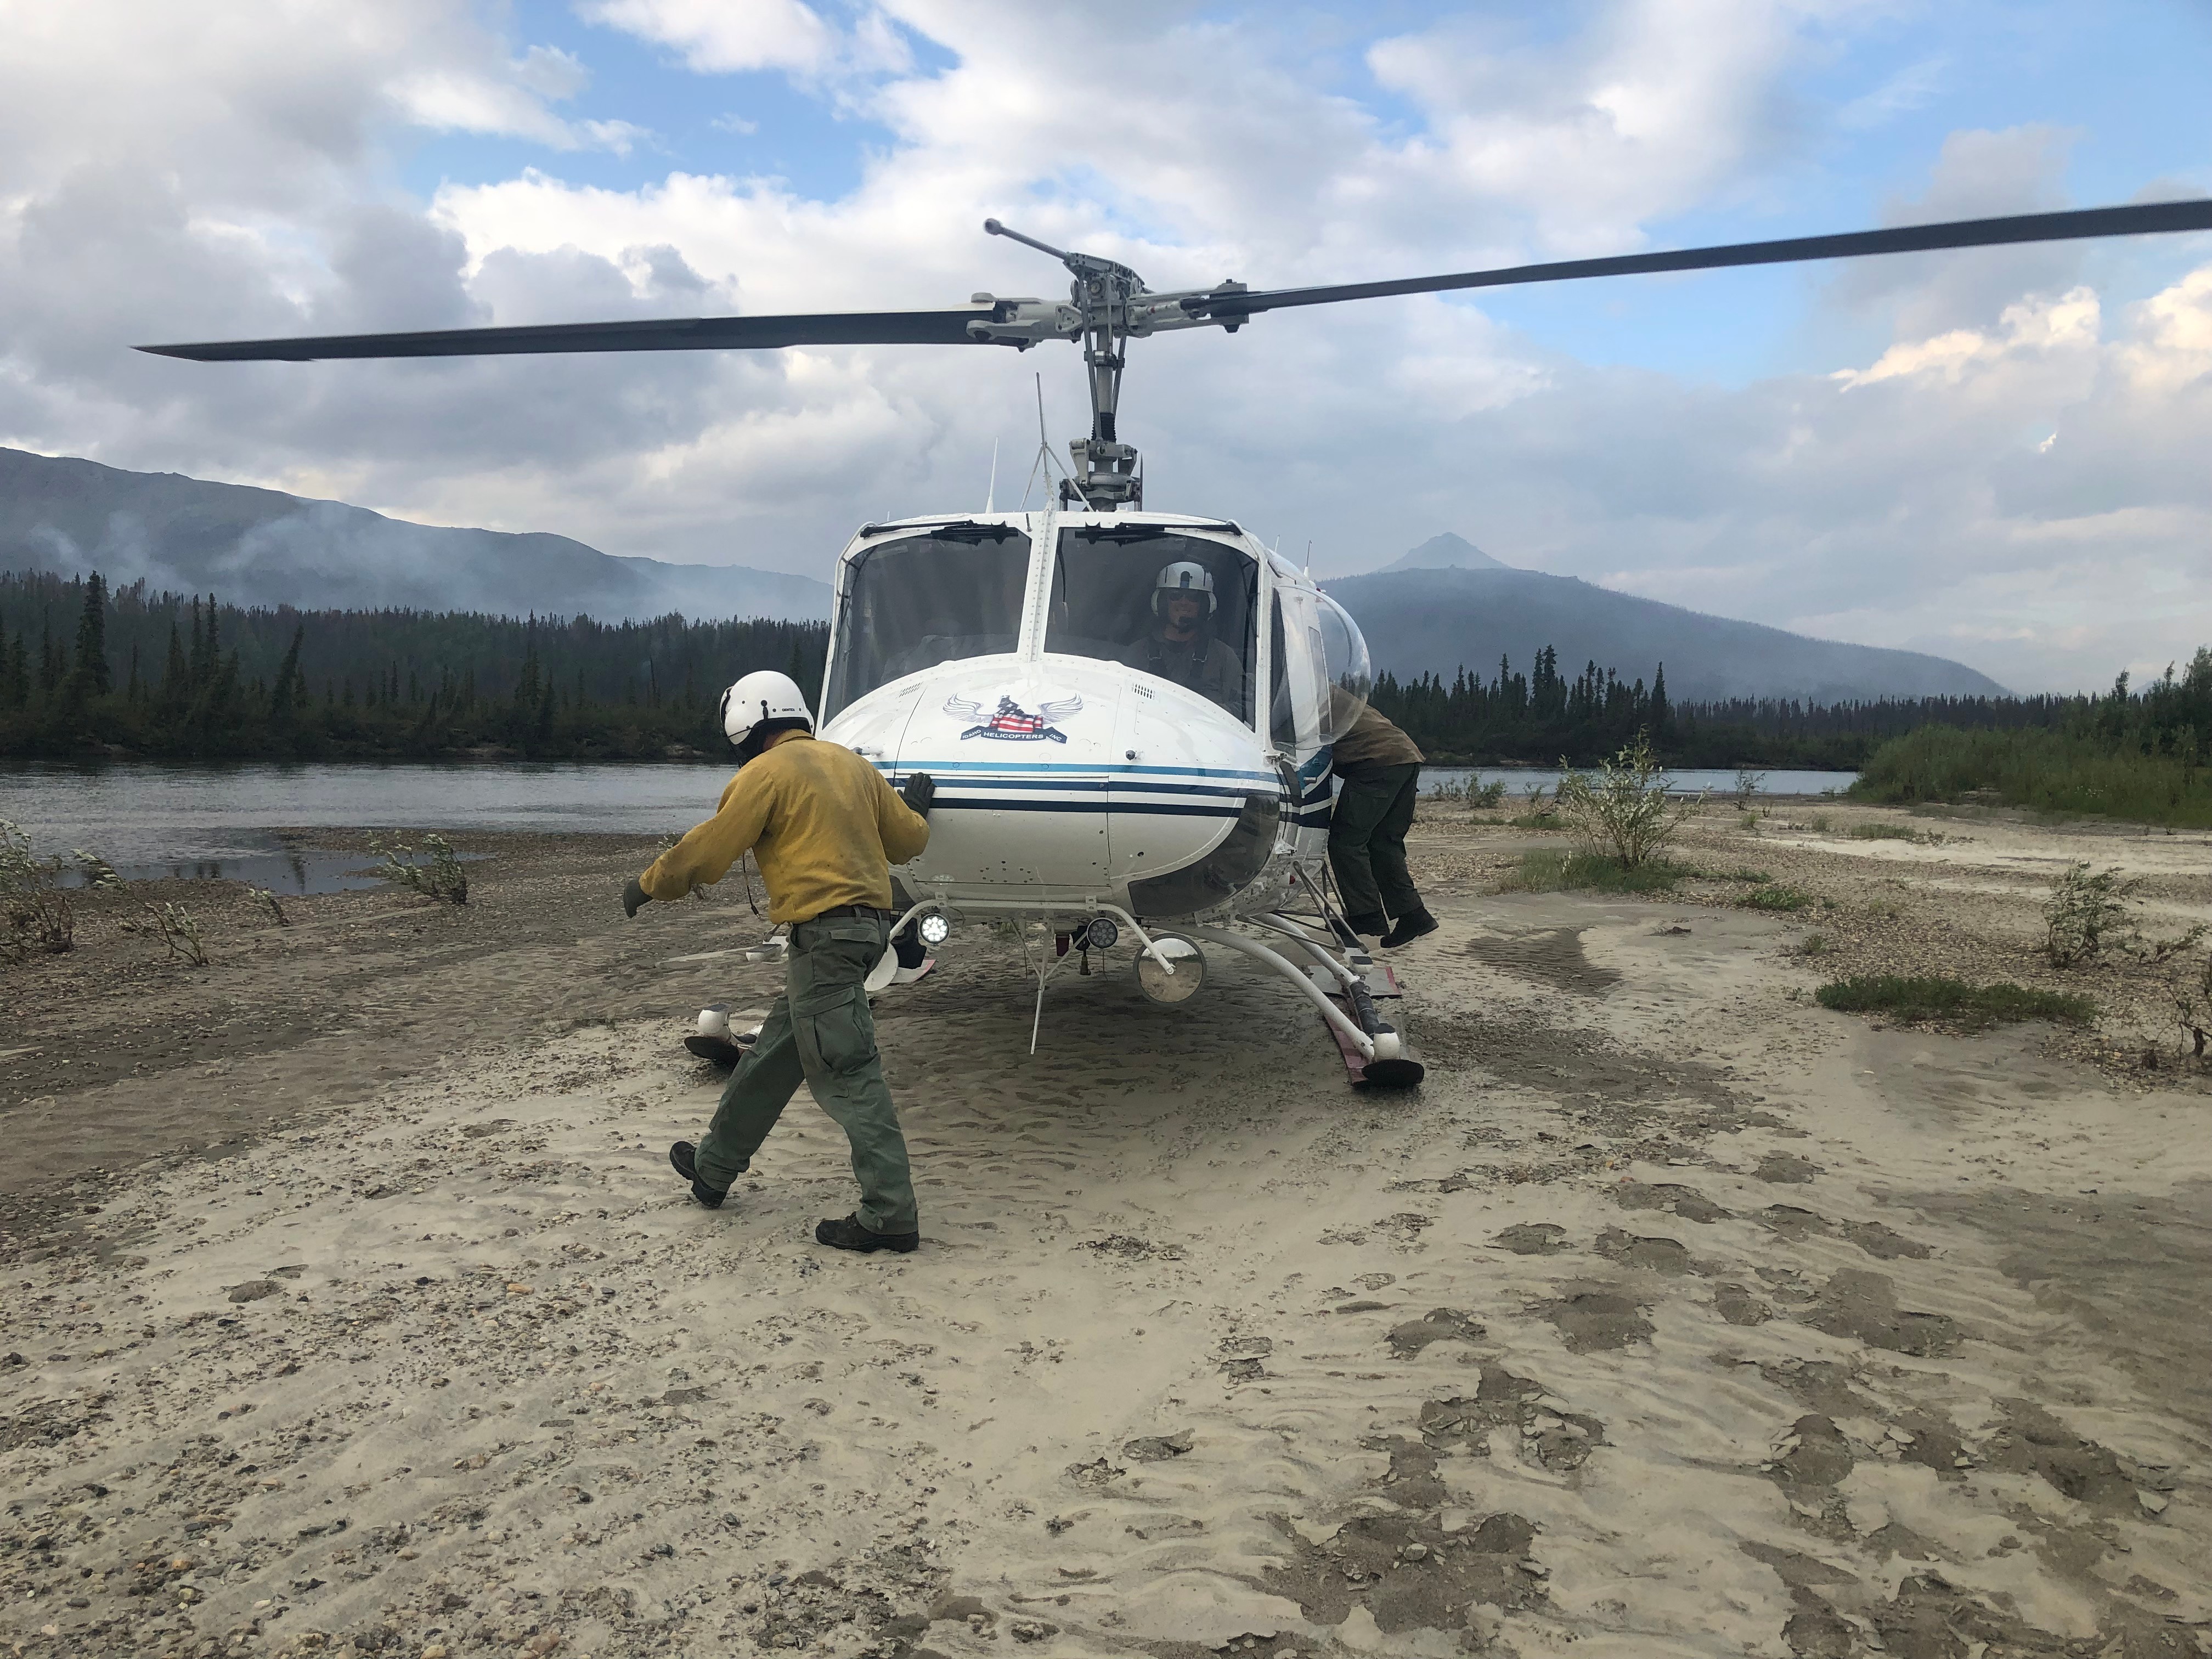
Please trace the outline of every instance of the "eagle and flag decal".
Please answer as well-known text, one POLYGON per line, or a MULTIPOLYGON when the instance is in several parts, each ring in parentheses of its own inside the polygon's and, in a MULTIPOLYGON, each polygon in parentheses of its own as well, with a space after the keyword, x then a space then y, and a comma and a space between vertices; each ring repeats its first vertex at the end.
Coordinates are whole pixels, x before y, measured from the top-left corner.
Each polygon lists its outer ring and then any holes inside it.
MULTIPOLYGON (((1056 725, 1079 712, 1084 705, 1079 696, 1041 703, 1034 714, 1024 709, 1010 696, 1001 696, 994 714, 969 726, 958 734, 962 740, 981 738, 1018 741, 1048 740, 1065 744, 1067 735, 1056 729, 1056 725)), ((980 702, 955 696, 944 704, 944 712, 957 720, 976 722, 982 711, 980 702)))

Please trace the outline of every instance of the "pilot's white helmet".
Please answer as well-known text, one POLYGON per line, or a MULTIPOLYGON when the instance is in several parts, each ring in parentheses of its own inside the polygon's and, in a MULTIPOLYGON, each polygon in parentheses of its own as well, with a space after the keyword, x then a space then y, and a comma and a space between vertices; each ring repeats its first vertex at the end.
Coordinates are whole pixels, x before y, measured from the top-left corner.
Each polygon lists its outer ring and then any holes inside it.
POLYGON ((773 671, 757 671, 743 677, 726 690, 721 701, 721 716, 725 732, 732 744, 741 744, 757 726, 767 720, 800 720, 812 726, 812 715, 798 685, 786 674, 773 671))
POLYGON ((1164 595, 1176 592, 1188 592, 1203 596, 1206 614, 1211 617, 1216 607, 1213 578, 1205 565, 1191 561, 1182 561, 1166 565, 1159 573, 1152 596, 1152 608, 1155 615, 1161 614, 1164 595))

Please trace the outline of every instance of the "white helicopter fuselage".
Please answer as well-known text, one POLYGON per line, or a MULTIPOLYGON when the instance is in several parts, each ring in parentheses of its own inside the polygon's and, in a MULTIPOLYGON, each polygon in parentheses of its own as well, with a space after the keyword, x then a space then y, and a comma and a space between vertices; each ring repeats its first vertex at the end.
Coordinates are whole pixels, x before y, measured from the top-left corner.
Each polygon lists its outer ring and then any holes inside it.
MULTIPOLYGON (((911 520, 864 529, 840 560, 823 735, 860 752, 896 782, 925 771, 938 783, 928 848, 898 873, 914 900, 1020 911, 1074 923, 1109 908, 1146 920, 1218 920, 1278 909, 1325 854, 1328 803, 1327 678, 1311 657, 1321 635, 1304 623, 1319 595, 1312 583, 1231 522, 1170 514, 1047 511, 961 517, 957 534, 979 538, 999 527, 1027 543, 1017 627, 1006 649, 954 656, 890 678, 840 703, 842 652, 850 669, 865 617, 854 611, 871 552, 945 529, 945 518, 911 520), (1099 554, 1150 578, 1148 566, 1190 551, 1246 580, 1236 640, 1221 640, 1243 670, 1242 684, 1212 696, 1099 651, 1057 648, 1071 591, 1081 593, 1084 578, 1066 569, 1092 534, 1111 536, 1099 554), (1257 625, 1279 610, 1285 626, 1257 625)), ((1141 663, 1149 613, 1131 617, 1121 611, 1124 653, 1141 663)))

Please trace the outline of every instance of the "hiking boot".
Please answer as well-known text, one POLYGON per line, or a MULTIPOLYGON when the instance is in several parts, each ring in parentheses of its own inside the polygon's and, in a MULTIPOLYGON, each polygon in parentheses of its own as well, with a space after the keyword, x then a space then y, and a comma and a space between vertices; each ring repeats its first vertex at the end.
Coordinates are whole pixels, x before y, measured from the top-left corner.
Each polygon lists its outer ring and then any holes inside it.
POLYGON ((1382 936, 1390 931, 1390 921, 1382 912, 1346 918, 1346 926, 1356 935, 1382 936))
POLYGON ((902 1233, 878 1233, 864 1226, 854 1214, 842 1219, 823 1219, 817 1224, 815 1235, 817 1242, 835 1248, 863 1253, 884 1250, 908 1254, 917 1249, 920 1239, 918 1231, 902 1233))
POLYGON ((726 1189, 716 1189, 706 1184, 699 1176, 696 1164, 696 1146, 688 1141, 678 1141, 671 1146, 669 1153, 670 1163, 677 1173, 690 1182, 692 1197, 701 1205, 710 1209, 720 1208, 726 1195, 726 1189))
POLYGON ((1439 925, 1434 917, 1424 908, 1419 908, 1399 920, 1396 924, 1380 941, 1382 949, 1396 949, 1437 930, 1439 925))
POLYGON ((683 1039, 687 1050, 697 1057, 725 1069, 733 1069, 756 1040, 757 1033, 739 1033, 728 1039, 709 1035, 695 1033, 683 1039))

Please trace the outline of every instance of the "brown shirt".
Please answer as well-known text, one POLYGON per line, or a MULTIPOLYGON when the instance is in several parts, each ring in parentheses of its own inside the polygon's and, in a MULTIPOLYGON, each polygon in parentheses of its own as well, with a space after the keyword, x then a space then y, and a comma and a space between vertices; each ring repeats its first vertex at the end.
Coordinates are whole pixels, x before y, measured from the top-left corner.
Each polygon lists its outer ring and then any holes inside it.
POLYGON ((1420 763, 1425 757, 1411 739, 1399 728, 1370 705, 1364 707, 1349 731, 1340 733, 1334 742, 1332 768, 1340 775, 1350 775, 1354 770, 1367 771, 1386 767, 1420 763))

